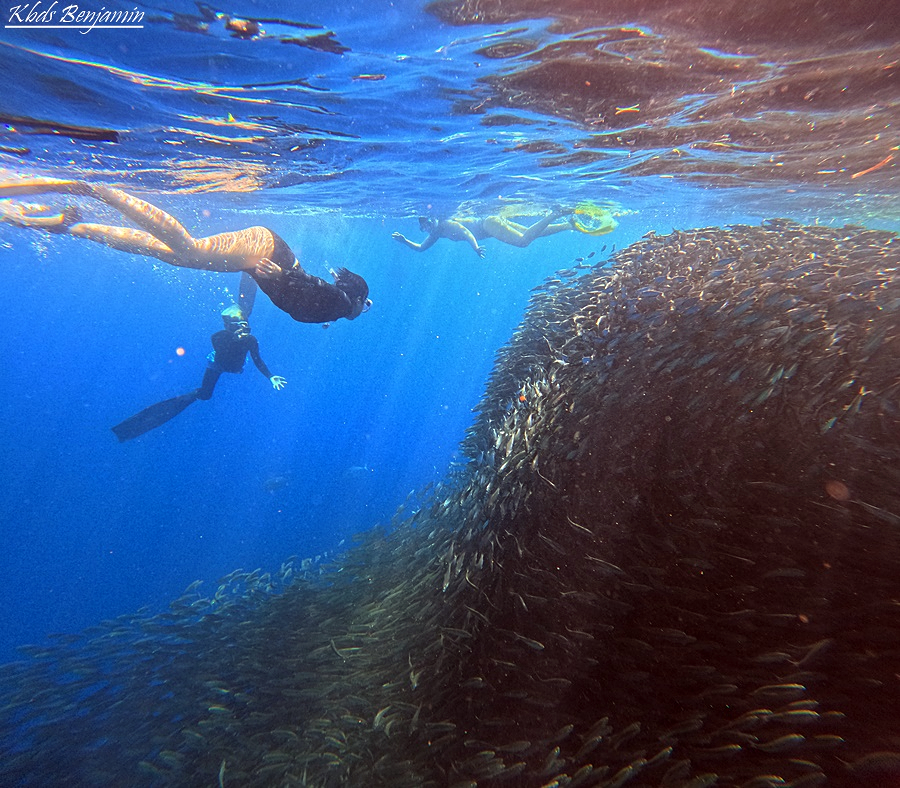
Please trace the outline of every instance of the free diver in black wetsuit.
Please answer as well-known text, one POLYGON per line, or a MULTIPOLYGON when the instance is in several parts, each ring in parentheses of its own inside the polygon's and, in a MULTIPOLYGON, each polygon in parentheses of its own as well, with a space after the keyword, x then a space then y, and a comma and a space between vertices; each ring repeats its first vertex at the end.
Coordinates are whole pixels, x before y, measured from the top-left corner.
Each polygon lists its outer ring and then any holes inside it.
POLYGON ((285 382, 283 378, 272 375, 260 354, 258 340, 250 332, 249 325, 239 309, 232 307, 222 313, 227 328, 213 334, 210 339, 214 349, 207 358, 209 362, 200 387, 196 391, 198 399, 205 400, 211 399, 216 383, 223 372, 234 373, 242 373, 248 353, 261 373, 272 382, 276 390, 282 388, 285 382))
MULTIPOLYGON (((221 373, 242 373, 248 353, 258 369, 272 384, 277 391, 287 384, 283 377, 272 375, 260 354, 258 340, 250 332, 249 324, 240 308, 233 306, 222 312, 225 329, 214 333, 211 338, 213 350, 208 357, 208 363, 200 388, 167 400, 152 405, 112 428, 120 442, 133 439, 171 420, 196 400, 210 400, 221 373)), ((252 309, 252 294, 248 293, 247 297, 252 309)))
POLYGON ((251 275, 276 305, 301 323, 328 322, 341 318, 354 319, 371 306, 365 279, 342 268, 333 273, 334 284, 306 273, 285 241, 272 230, 257 226, 195 238, 174 217, 146 201, 115 188, 76 180, 41 177, 0 180, 0 221, 23 227, 82 238, 130 253, 153 257, 172 265, 221 272, 240 272, 251 275), (2 199, 47 193, 89 197, 110 205, 137 227, 122 227, 82 221, 80 211, 73 205, 54 215, 48 206, 17 203, 2 199))
MULTIPOLYGON (((272 231, 274 248, 268 259, 281 270, 280 274, 272 276, 261 274, 256 270, 247 271, 260 288, 278 308, 286 312, 296 321, 307 323, 326 323, 342 318, 353 320, 370 307, 372 302, 368 299, 368 285, 362 277, 342 267, 331 273, 335 280, 334 284, 306 272, 284 240, 272 231)), ((246 279, 242 279, 242 293, 245 289, 246 279)))

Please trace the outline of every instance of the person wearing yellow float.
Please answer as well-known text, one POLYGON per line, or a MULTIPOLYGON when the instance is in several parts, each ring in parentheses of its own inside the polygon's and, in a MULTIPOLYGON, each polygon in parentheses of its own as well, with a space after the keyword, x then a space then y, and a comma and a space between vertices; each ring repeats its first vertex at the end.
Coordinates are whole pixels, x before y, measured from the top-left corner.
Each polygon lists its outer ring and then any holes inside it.
POLYGON ((586 202, 580 204, 567 221, 556 221, 567 214, 562 211, 554 212, 529 226, 515 222, 506 216, 498 214, 481 218, 470 216, 456 216, 446 219, 423 216, 419 218, 420 229, 429 234, 422 242, 416 243, 397 231, 392 234, 393 239, 416 251, 426 251, 441 238, 468 243, 482 259, 487 252, 479 242, 490 237, 519 248, 526 248, 536 239, 572 229, 589 234, 598 235, 610 232, 618 225, 610 212, 586 202))

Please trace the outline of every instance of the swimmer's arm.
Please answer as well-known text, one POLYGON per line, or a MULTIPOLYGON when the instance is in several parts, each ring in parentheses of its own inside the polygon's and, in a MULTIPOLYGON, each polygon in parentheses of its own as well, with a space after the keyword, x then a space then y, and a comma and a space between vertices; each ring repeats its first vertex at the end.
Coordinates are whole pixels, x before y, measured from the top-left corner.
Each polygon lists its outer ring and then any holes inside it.
POLYGON ((467 242, 482 259, 485 255, 485 249, 479 245, 477 240, 473 233, 466 227, 460 223, 455 221, 450 221, 446 223, 453 229, 453 240, 461 240, 467 242))
POLYGON ((466 239, 480 258, 485 258, 485 251, 484 247, 480 246, 477 241, 474 235, 466 228, 464 228, 466 233, 467 237, 466 239))
POLYGON ((267 379, 271 380, 273 376, 269 369, 263 360, 260 353, 258 340, 251 335, 249 338, 249 353, 256 367, 267 379))
POLYGON ((392 233, 392 238, 402 243, 412 249, 418 251, 424 251, 430 248, 441 236, 436 233, 431 233, 422 243, 416 243, 406 238, 405 236, 398 232, 392 233))
POLYGON ((259 370, 269 381, 275 390, 280 390, 285 387, 287 382, 285 378, 281 376, 272 374, 263 360, 260 355, 258 340, 251 335, 251 340, 249 351, 251 357, 255 365, 259 370))

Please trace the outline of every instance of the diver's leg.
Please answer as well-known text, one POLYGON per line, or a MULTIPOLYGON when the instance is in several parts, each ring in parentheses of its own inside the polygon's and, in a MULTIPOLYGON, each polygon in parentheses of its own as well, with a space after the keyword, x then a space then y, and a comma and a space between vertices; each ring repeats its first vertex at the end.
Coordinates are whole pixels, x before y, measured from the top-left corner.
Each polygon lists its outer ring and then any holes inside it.
POLYGON ((571 223, 563 222, 555 224, 552 223, 559 216, 550 216, 545 219, 540 221, 533 225, 525 231, 524 236, 529 243, 538 237, 544 237, 572 229, 571 223))
POLYGON ((197 399, 204 400, 210 400, 217 382, 221 374, 220 370, 209 367, 205 370, 200 389, 196 389, 197 399))
POLYGON ((175 253, 188 253, 194 250, 195 240, 174 217, 150 203, 128 194, 121 190, 101 185, 89 185, 91 196, 104 202, 113 207, 126 217, 161 241, 175 253))
POLYGON ((482 228, 485 233, 490 236, 505 243, 518 247, 525 247, 529 243, 524 240, 524 233, 515 225, 510 221, 494 216, 488 216, 482 222, 482 228))
POLYGON ((258 286, 255 280, 244 270, 241 275, 238 304, 243 314, 245 319, 249 320, 251 314, 254 307, 256 297, 258 290, 258 286))
POLYGON ((117 425, 111 428, 121 443, 130 440, 162 425, 179 414, 197 399, 197 391, 191 391, 148 407, 117 425))
POLYGON ((255 267, 260 259, 272 253, 275 244, 272 232, 260 226, 198 238, 193 238, 174 217, 149 203, 120 190, 101 185, 90 186, 90 194, 115 208, 126 217, 158 239, 170 249, 177 259, 173 264, 193 268, 225 272, 243 271, 255 267))
POLYGON ((488 217, 483 222, 484 230, 495 238, 511 245, 521 248, 527 247, 536 238, 556 233, 570 228, 568 224, 552 224, 558 216, 551 214, 528 227, 497 217, 488 217))
MULTIPOLYGON (((174 217, 149 203, 118 189, 79 181, 47 178, 34 178, 0 182, 0 198, 43 193, 61 193, 92 197, 108 204, 160 242, 163 246, 151 243, 143 236, 127 230, 110 232, 102 230, 105 225, 92 225, 70 233, 135 253, 150 255, 179 266, 223 272, 232 272, 252 269, 260 265, 260 261, 272 253, 275 244, 271 231, 260 226, 194 239, 174 217)), ((53 220, 44 222, 46 230, 55 225, 53 220)), ((276 273, 281 273, 275 265, 276 273)))
POLYGON ((194 246, 194 239, 176 219, 167 213, 147 202, 117 189, 98 184, 91 184, 84 181, 47 178, 29 178, 0 182, 0 198, 45 193, 58 193, 92 197, 106 203, 117 210, 123 215, 164 243, 174 252, 190 252, 194 246))
POLYGON ((89 195, 90 188, 87 183, 75 180, 67 180, 43 177, 33 177, 0 181, 0 198, 49 193, 60 193, 78 195, 89 195))
POLYGON ((149 233, 131 228, 79 222, 68 227, 65 232, 75 237, 83 238, 119 250, 134 254, 153 257, 173 265, 179 265, 179 259, 168 246, 149 233))

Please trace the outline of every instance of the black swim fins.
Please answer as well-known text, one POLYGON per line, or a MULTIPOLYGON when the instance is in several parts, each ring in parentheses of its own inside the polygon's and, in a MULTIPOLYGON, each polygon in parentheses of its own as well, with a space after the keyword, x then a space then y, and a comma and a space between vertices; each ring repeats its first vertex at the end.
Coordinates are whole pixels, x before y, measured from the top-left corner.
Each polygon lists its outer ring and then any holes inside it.
POLYGON ((121 442, 128 441, 162 425, 176 416, 197 399, 197 390, 154 404, 148 407, 117 425, 111 428, 121 442))

